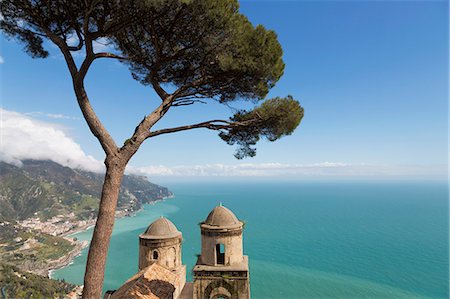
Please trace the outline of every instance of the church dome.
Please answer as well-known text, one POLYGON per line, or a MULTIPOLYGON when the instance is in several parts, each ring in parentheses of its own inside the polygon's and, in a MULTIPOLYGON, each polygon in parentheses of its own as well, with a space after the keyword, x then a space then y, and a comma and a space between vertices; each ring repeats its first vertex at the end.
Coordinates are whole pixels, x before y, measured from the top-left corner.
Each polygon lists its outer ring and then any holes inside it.
POLYGON ((238 220, 234 213, 227 208, 220 205, 221 206, 216 206, 209 214, 206 219, 204 223, 206 225, 219 228, 238 227, 242 225, 242 222, 238 220))
POLYGON ((145 238, 152 238, 156 239, 169 238, 173 238, 179 236, 181 236, 181 233, 171 221, 166 218, 162 217, 159 218, 152 223, 151 223, 147 229, 141 236, 145 238))

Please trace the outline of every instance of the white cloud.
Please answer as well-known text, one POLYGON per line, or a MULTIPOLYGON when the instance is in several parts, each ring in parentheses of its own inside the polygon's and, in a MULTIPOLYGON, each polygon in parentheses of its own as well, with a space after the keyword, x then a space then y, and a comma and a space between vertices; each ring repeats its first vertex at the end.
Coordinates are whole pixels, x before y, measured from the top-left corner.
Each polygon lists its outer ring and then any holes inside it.
POLYGON ((338 162, 320 162, 322 163, 303 164, 263 163, 256 164, 250 163, 242 163, 233 165, 219 164, 191 165, 183 165, 170 167, 161 165, 157 166, 137 167, 129 167, 128 172, 145 175, 152 177, 248 177, 349 177, 372 176, 382 177, 391 176, 445 176, 445 166, 403 165, 390 165, 350 164, 338 162))
POLYGON ((102 162, 97 160, 93 157, 84 153, 79 145, 72 139, 60 128, 50 123, 39 121, 23 114, 6 110, 0 108, 0 125, 1 129, 0 136, 0 160, 17 165, 21 165, 21 161, 26 159, 47 160, 51 160, 65 166, 80 169, 97 172, 104 172, 104 166, 102 162))
MULTIPOLYGON (((161 166, 153 166, 138 168, 139 171, 146 174, 156 176, 262 176, 285 175, 292 173, 297 173, 304 168, 309 166, 299 165, 295 165, 276 163, 259 163, 261 164, 245 163, 230 165, 216 163, 218 164, 193 165, 189 166, 187 165, 183 165, 171 167, 161 166)), ((320 164, 319 168, 324 167, 320 164)))
POLYGON ((0 55, 0 64, 3 64, 5 62, 3 56, 0 55))
POLYGON ((61 114, 46 113, 37 111, 33 112, 30 112, 24 113, 24 115, 34 117, 44 117, 56 119, 65 119, 74 120, 78 120, 81 118, 77 117, 69 116, 61 114))
MULTIPOLYGON (((128 166, 126 172, 154 177, 283 177, 287 178, 302 177, 360 177, 364 176, 383 177, 437 176, 445 177, 447 173, 447 165, 407 165, 355 164, 339 162, 326 162, 306 164, 270 163, 248 163, 226 164, 217 163, 213 164, 168 166, 156 165, 141 167, 128 166)), ((55 118, 64 118, 63 114, 50 116, 45 113, 38 112, 28 113, 28 115, 6 110, 0 108, 0 160, 20 166, 22 160, 28 159, 51 160, 68 167, 97 172, 104 172, 104 163, 84 153, 79 144, 67 135, 63 129, 54 124, 33 119, 30 115, 42 115, 55 118)))

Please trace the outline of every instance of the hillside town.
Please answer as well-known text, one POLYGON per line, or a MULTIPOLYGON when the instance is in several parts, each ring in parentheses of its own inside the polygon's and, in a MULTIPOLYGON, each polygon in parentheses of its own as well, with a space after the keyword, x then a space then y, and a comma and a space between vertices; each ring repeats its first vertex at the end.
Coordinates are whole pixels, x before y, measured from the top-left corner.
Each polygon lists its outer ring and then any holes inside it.
POLYGON ((69 234, 79 230, 83 230, 95 224, 95 219, 83 220, 76 219, 76 215, 72 212, 67 215, 58 215, 46 220, 43 220, 38 217, 34 217, 26 219, 22 221, 18 221, 18 224, 23 227, 38 231, 54 236, 59 236, 69 234))

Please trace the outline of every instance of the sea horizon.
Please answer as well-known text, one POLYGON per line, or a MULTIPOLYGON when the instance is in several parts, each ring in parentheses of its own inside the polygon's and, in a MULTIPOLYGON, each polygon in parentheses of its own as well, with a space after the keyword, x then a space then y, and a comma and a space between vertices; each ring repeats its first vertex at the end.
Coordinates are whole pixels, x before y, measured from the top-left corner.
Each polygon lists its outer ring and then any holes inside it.
MULTIPOLYGON (((381 182, 325 182, 304 182, 215 182, 179 182, 167 187, 174 192, 175 197, 152 205, 147 205, 134 216, 116 219, 107 265, 104 291, 117 288, 137 271, 137 253, 138 235, 154 220, 160 216, 168 217, 183 234, 183 263, 187 264, 188 280, 192 280, 191 270, 200 247, 200 235, 198 225, 213 207, 221 203, 230 208, 246 225, 244 233, 244 253, 249 256, 252 298, 420 298, 448 298, 448 187, 445 181, 381 182)), ((82 284, 87 248, 69 266, 54 271, 51 277, 75 283, 82 284)), ((80 240, 89 240, 92 229, 76 234, 80 240)))

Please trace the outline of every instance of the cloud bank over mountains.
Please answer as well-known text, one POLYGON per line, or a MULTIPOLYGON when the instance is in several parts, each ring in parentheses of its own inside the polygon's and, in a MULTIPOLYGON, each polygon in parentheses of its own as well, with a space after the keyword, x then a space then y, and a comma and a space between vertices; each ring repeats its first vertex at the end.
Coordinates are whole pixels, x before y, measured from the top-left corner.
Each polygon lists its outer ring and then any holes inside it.
POLYGON ((79 145, 60 128, 53 124, 46 122, 39 121, 23 114, 8 110, 0 109, 1 118, 0 147, 0 160, 15 165, 20 166, 22 160, 30 159, 41 160, 50 160, 68 167, 86 170, 96 172, 100 172, 104 171, 104 164, 93 157, 85 154, 79 145))
MULTIPOLYGON (((158 165, 139 167, 128 166, 127 172, 152 177, 280 177, 292 178, 299 177, 305 178, 334 177, 377 177, 434 176, 445 177, 447 170, 446 165, 395 165, 355 164, 331 162, 323 162, 310 164, 260 163, 215 164, 170 166, 158 165)), ((1 120, 0 125, 1 129, 0 138, 0 161, 20 166, 22 160, 30 159, 43 160, 50 160, 71 168, 104 173, 105 169, 103 162, 87 154, 82 150, 80 145, 67 135, 61 127, 53 123, 37 120, 31 116, 41 116, 34 113, 22 114, 17 112, 0 109, 1 120)))

